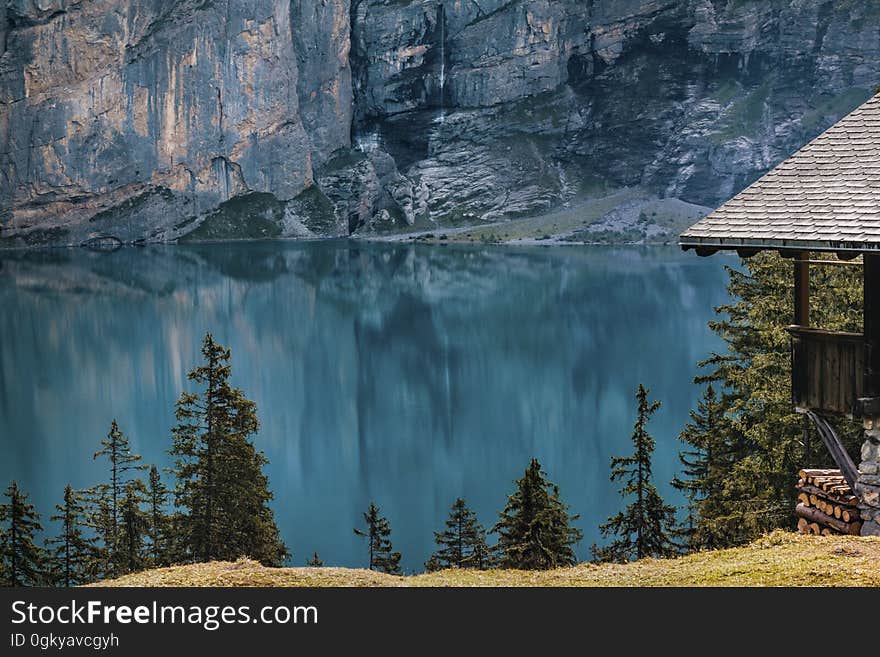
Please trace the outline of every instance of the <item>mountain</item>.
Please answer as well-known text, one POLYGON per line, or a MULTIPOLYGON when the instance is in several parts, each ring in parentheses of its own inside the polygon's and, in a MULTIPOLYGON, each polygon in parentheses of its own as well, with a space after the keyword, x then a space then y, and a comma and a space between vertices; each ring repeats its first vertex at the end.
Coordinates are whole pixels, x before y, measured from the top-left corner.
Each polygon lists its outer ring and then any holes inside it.
POLYGON ((554 233, 575 240, 662 240, 732 195, 870 96, 880 80, 880 3, 842 0, 0 0, 0 245, 75 244, 110 235, 123 241, 368 235, 465 226, 500 225, 491 238, 509 239, 554 233), (551 216, 552 222, 522 224, 517 218, 551 216))

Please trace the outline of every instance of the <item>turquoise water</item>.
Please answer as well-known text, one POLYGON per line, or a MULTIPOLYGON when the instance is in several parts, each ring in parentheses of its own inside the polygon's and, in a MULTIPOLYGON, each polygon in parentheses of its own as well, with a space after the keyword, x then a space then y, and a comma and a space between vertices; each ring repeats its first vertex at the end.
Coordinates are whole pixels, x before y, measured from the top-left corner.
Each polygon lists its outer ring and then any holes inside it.
POLYGON ((366 547, 352 531, 371 499, 387 514, 406 570, 420 570, 454 498, 463 495, 489 527, 532 456, 538 457, 580 519, 585 538, 576 551, 586 559, 600 523, 621 504, 607 475, 610 456, 629 453, 637 385, 642 381, 663 404, 650 427, 658 443, 654 469, 662 492, 679 503, 667 483, 677 470, 678 434, 700 392, 692 383, 697 361, 722 345, 707 327, 714 306, 726 301, 724 256, 703 259, 671 248, 440 246, 343 243, 254 243, 126 249, 104 254, 80 250, 0 255, 0 484, 16 477, 46 518, 68 482, 79 489, 94 484, 103 473, 91 456, 114 416, 147 462, 167 465, 174 404, 207 330, 233 351, 233 382, 257 402, 262 427, 255 443, 266 453, 277 521, 298 565, 317 550, 327 565, 364 566, 366 547))

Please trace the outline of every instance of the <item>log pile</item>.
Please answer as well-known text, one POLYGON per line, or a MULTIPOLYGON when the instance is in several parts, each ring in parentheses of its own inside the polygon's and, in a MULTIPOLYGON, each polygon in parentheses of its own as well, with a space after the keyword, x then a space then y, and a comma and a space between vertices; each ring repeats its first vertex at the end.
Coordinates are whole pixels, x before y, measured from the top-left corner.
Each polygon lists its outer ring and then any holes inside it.
POLYGON ((798 502, 795 512, 798 517, 798 531, 803 534, 829 535, 836 534, 860 535, 861 519, 858 507, 859 501, 838 469, 805 469, 799 471, 798 492, 798 502))

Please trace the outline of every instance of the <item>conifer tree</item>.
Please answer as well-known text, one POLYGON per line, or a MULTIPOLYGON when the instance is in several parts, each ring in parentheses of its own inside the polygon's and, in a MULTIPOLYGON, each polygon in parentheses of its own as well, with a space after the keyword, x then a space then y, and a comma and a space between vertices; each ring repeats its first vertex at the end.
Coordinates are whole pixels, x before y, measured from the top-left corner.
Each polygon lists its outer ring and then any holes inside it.
POLYGON ((47 545, 50 549, 49 562, 53 580, 59 586, 67 588, 87 583, 93 579, 91 569, 94 563, 96 550, 94 538, 88 537, 83 531, 86 521, 86 511, 79 494, 69 484, 64 489, 63 503, 56 505, 56 512, 49 520, 61 522, 61 530, 57 536, 46 541, 47 545))
POLYGON ((385 517, 381 516, 379 508, 371 501, 367 512, 363 514, 367 526, 365 531, 354 527, 355 534, 368 540, 369 550, 369 569, 392 574, 400 574, 401 553, 393 551, 393 547, 390 539, 391 529, 389 522, 385 517))
POLYGON ((462 498, 458 498, 452 506, 449 518, 443 531, 433 533, 438 548, 425 564, 426 570, 431 571, 449 568, 472 568, 483 569, 490 568, 492 564, 491 552, 486 541, 486 531, 477 521, 476 513, 469 509, 462 498))
MULTIPOLYGON (((728 462, 725 485, 705 491, 705 503, 701 504, 699 522, 705 545, 722 546, 742 544, 777 527, 793 527, 796 490, 792 483, 804 465, 804 418, 793 411, 791 404, 791 336, 784 330, 793 317, 792 260, 767 251, 743 261, 739 268, 728 267, 730 302, 715 309, 718 317, 709 327, 726 342, 727 351, 713 354, 701 364, 707 371, 697 382, 717 382, 720 402, 725 418, 717 444, 719 456, 728 462)), ((862 273, 849 267, 810 267, 810 323, 830 330, 862 331, 862 273)), ((832 421, 845 446, 856 456, 862 440, 861 425, 838 417, 832 421)), ((835 467, 825 450, 813 450, 810 467, 835 467)))
POLYGON ((707 385, 696 410, 690 412, 691 421, 687 424, 678 438, 689 447, 679 453, 679 459, 682 465, 682 474, 673 479, 672 486, 683 493, 688 501, 687 518, 676 534, 677 540, 689 551, 722 547, 725 542, 720 535, 716 519, 721 511, 719 504, 724 495, 724 489, 733 465, 731 458, 732 447, 726 443, 731 432, 724 414, 724 405, 711 382, 707 385))
POLYGON ((128 573, 144 569, 147 564, 145 545, 150 526, 150 518, 148 513, 143 510, 143 506, 147 501, 147 492, 141 480, 132 480, 127 484, 121 504, 120 517, 120 536, 118 544, 120 559, 121 572, 128 573))
POLYGON ((494 546, 489 546, 486 539, 486 533, 484 533, 482 541, 478 542, 475 546, 473 554, 473 561, 476 569, 483 570, 495 568, 498 564, 497 548, 494 546))
POLYGON ((255 403, 245 397, 244 392, 229 385, 231 352, 214 341, 209 332, 204 340, 201 352, 206 362, 188 373, 188 379, 203 388, 201 393, 182 392, 176 407, 177 426, 173 429, 173 445, 170 452, 175 458, 175 502, 181 510, 175 529, 185 559, 207 561, 218 559, 233 560, 245 555, 269 566, 279 566, 289 555, 282 541, 269 504, 272 497, 263 467, 268 461, 261 452, 257 452, 251 440, 259 427, 255 403))
POLYGON ((114 419, 111 423, 106 439, 101 441, 101 449, 94 454, 93 458, 105 457, 109 467, 109 482, 99 484, 88 491, 91 502, 91 524, 100 538, 102 546, 96 555, 101 574, 106 577, 112 577, 124 572, 127 558, 121 551, 119 543, 122 538, 120 524, 121 504, 130 482, 134 480, 133 474, 147 468, 139 463, 142 457, 131 452, 129 442, 114 419))
POLYGON ((569 507, 560 500, 558 487, 547 479, 538 460, 533 458, 523 477, 516 482, 516 491, 508 497, 507 503, 492 531, 499 535, 497 548, 500 554, 500 566, 507 568, 538 570, 574 565, 577 559, 572 546, 582 539, 582 532, 571 524, 579 519, 579 515, 569 515, 569 507))
POLYGON ((305 564, 309 567, 324 567, 324 562, 320 558, 316 550, 313 555, 305 564))
POLYGON ((0 571, 2 571, 2 586, 10 587, 37 586, 43 584, 43 575, 46 565, 45 551, 35 542, 36 535, 42 532, 39 515, 34 506, 27 501, 28 497, 18 486, 14 480, 4 493, 9 502, 0 504, 0 525, 2 529, 0 544, 0 571))
POLYGON ((169 491, 162 481, 158 468, 154 464, 149 471, 147 496, 149 508, 149 526, 147 534, 149 549, 149 561, 152 566, 168 566, 171 562, 171 522, 166 510, 169 495, 169 491))
POLYGON ((648 401, 648 391, 640 383, 637 394, 638 413, 632 436, 635 451, 631 457, 613 457, 611 461, 611 481, 622 480, 621 496, 632 501, 625 510, 610 518, 599 527, 603 536, 618 536, 612 543, 604 547, 592 546, 594 560, 620 562, 647 557, 666 557, 677 553, 671 537, 675 529, 675 508, 665 504, 652 482, 652 467, 651 458, 656 444, 646 429, 649 419, 660 406, 660 401, 648 401))
MULTIPOLYGON (((118 552, 119 528, 114 526, 112 503, 108 497, 98 493, 97 486, 84 491, 84 499, 86 506, 86 526, 96 539, 91 561, 87 569, 98 579, 114 577, 120 573, 119 562, 121 558, 118 552)), ((117 510, 117 524, 118 522, 118 508, 117 510)))

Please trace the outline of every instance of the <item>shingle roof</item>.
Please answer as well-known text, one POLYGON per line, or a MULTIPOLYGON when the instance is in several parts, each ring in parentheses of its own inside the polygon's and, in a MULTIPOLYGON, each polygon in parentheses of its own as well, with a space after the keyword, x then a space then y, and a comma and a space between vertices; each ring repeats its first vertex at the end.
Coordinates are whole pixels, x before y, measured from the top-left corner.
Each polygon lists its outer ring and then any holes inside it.
POLYGON ((680 244, 685 249, 694 247, 731 249, 736 248, 871 251, 880 250, 880 95, 876 95, 743 191, 692 226, 680 236, 680 244))

